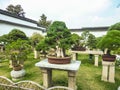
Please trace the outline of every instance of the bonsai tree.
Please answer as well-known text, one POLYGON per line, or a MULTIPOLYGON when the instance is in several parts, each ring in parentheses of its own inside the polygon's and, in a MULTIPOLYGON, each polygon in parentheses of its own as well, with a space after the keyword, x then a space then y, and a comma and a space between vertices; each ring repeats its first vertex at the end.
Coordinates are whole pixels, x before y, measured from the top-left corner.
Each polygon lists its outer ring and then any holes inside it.
MULTIPOLYGON (((113 56, 112 55, 111 51, 116 50, 119 48, 120 48, 120 31, 118 30, 111 30, 109 31, 108 31, 106 35, 102 37, 102 39, 98 42, 97 46, 102 49, 102 50, 107 49, 107 54, 105 55, 109 56, 113 56)), ((114 55, 114 57, 115 57, 115 56, 114 55)))
POLYGON ((8 36, 7 37, 9 41, 9 43, 16 41, 19 39, 26 40, 28 40, 28 38, 24 32, 18 29, 13 29, 7 34, 8 36))
POLYGON ((77 50, 84 51, 85 49, 83 46, 82 41, 81 43, 82 37, 77 34, 72 34, 72 42, 73 40, 72 50, 77 50))
POLYGON ((77 34, 73 33, 72 35, 72 39, 74 44, 73 43, 73 47, 81 45, 80 44, 80 36, 77 34))
POLYGON ((12 60, 12 63, 13 67, 20 66, 20 64, 22 68, 23 66, 24 59, 25 61, 27 59, 27 55, 29 52, 31 47, 30 46, 28 43, 28 41, 19 39, 16 41, 11 43, 6 46, 7 51, 10 55, 10 60, 12 60))
POLYGON ((96 44, 97 42, 96 37, 92 34, 90 33, 88 37, 88 39, 86 45, 87 45, 89 49, 95 49, 96 48, 96 44))
POLYGON ((111 28, 110 26, 108 30, 110 31, 112 30, 116 30, 120 31, 120 22, 117 23, 113 25, 111 25, 111 28))
POLYGON ((82 32, 81 35, 82 39, 81 42, 83 47, 86 47, 87 46, 88 38, 90 34, 89 30, 86 30, 82 32))
POLYGON ((110 53, 111 50, 115 51, 119 49, 120 47, 120 22, 117 23, 113 25, 110 26, 112 27, 109 27, 107 34, 108 35, 106 35, 99 41, 97 46, 102 49, 103 49, 107 48, 108 50, 107 54, 111 55, 111 51, 110 53))
POLYGON ((56 52, 56 56, 59 57, 65 57, 66 55, 66 50, 70 48, 71 48, 72 42, 73 44, 71 37, 72 33, 71 35, 70 29, 69 31, 68 28, 67 28, 65 23, 61 21, 57 21, 53 22, 49 28, 48 27, 46 38, 45 36, 45 41, 50 48, 54 48, 56 52))
POLYGON ((42 52, 40 53, 45 55, 45 58, 48 50, 49 50, 49 46, 45 41, 45 39, 42 39, 36 46, 36 50, 42 52))
MULTIPOLYGON (((113 25, 108 29, 109 31, 113 30, 117 30, 120 31, 120 22, 117 23, 113 25)), ((116 49, 118 50, 114 50, 114 52, 115 54, 119 54, 120 56, 120 48, 116 49)))

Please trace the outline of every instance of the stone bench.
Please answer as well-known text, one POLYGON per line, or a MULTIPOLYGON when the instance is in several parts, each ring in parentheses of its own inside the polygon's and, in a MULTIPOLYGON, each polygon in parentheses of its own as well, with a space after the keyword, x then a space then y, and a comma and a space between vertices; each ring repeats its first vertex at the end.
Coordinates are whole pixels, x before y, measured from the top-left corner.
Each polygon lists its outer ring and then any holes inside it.
POLYGON ((56 86, 48 88, 46 88, 42 86, 35 82, 27 80, 24 81, 20 81, 16 83, 13 82, 9 79, 3 76, 0 76, 0 90, 73 90, 73 89, 63 86, 56 86))

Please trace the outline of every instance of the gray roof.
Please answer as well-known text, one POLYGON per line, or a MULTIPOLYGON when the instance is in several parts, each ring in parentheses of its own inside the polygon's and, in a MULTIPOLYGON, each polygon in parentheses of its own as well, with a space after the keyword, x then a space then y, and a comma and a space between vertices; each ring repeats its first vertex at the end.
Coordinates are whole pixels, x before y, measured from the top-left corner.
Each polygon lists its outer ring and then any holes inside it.
POLYGON ((33 23, 38 24, 37 21, 24 17, 16 15, 4 10, 0 9, 0 14, 6 15, 12 17, 20 19, 26 21, 33 23))
POLYGON ((103 27, 85 27, 78 29, 69 29, 73 32, 77 32, 86 30, 93 31, 107 31, 109 27, 110 26, 105 26, 103 27))
MULTIPOLYGON (((37 21, 24 17, 13 14, 7 11, 3 10, 0 9, 0 14, 6 15, 12 17, 25 21, 36 24, 37 25, 38 25, 37 21)), ((22 24, 14 23, 9 21, 1 20, 0 21, 0 22, 7 23, 14 25, 16 25, 30 28, 40 30, 43 32, 47 31, 44 29, 46 28, 41 27, 37 26, 39 27, 35 27, 22 24)))

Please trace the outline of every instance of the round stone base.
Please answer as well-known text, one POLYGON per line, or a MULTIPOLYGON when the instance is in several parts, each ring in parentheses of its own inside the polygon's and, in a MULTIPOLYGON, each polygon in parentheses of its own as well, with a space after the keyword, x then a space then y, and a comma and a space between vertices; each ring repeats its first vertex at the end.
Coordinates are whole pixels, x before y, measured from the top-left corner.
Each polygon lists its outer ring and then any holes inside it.
POLYGON ((12 70, 10 74, 11 74, 12 80, 16 81, 17 80, 21 79, 25 74, 26 73, 24 69, 22 69, 18 71, 12 70))

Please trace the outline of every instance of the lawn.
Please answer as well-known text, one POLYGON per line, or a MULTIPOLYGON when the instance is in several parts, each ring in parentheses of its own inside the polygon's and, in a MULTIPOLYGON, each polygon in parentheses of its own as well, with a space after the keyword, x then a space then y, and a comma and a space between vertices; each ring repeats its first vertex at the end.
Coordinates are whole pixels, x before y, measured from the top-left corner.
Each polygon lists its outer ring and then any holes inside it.
MULTIPOLYGON (((112 83, 101 81, 101 75, 102 69, 101 60, 101 56, 99 61, 99 65, 98 67, 94 66, 94 60, 88 60, 88 55, 79 55, 78 60, 82 61, 81 62, 81 65, 78 71, 76 81, 78 89, 76 90, 117 90, 118 86, 120 86, 120 67, 116 66, 115 71, 115 83, 112 83)), ((42 84, 43 83, 42 78, 42 74, 39 68, 37 67, 35 67, 35 63, 40 61, 40 59, 35 59, 33 58, 33 54, 30 54, 28 58, 25 62, 25 67, 24 67, 26 71, 26 74, 24 78, 22 79, 25 80, 31 80, 36 82, 40 84, 42 84)), ((68 78, 67 77, 67 73, 65 71, 61 71, 55 70, 53 72, 53 84, 56 85, 63 85, 67 86, 67 82, 68 78)), ((1 64, 3 65, 1 66, 0 67, 0 75, 5 76, 11 79, 10 75, 10 71, 13 69, 9 68, 9 62, 8 60, 4 60, 1 64)))

